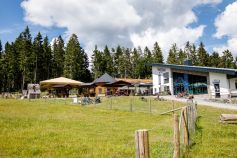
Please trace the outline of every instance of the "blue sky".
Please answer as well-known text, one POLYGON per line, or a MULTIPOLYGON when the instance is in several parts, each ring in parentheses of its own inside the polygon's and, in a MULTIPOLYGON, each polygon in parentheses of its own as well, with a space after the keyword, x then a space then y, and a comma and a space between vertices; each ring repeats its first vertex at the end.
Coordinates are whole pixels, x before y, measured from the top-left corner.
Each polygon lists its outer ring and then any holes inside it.
MULTIPOLYGON (((236 38, 235 32, 223 31, 222 21, 229 18, 227 15, 220 18, 218 25, 215 25, 216 18, 225 12, 227 6, 237 2, 233 0, 199 0, 200 2, 194 3, 190 0, 181 0, 184 4, 176 4, 175 1, 168 3, 156 0, 160 2, 154 5, 154 1, 146 1, 147 4, 144 5, 142 0, 132 1, 134 0, 114 0, 114 1, 98 3, 92 0, 78 0, 81 6, 74 4, 74 0, 53 0, 49 1, 45 0, 31 0, 22 2, 22 0, 0 0, 0 39, 3 45, 8 41, 12 42, 27 25, 29 26, 33 37, 40 31, 44 36, 48 35, 50 39, 62 35, 67 40, 71 33, 76 33, 79 37, 81 43, 89 53, 96 43, 102 49, 106 43, 112 47, 120 44, 129 47, 135 47, 139 45, 143 46, 147 45, 151 48, 156 40, 161 46, 165 53, 173 42, 177 43, 181 48, 187 40, 197 44, 202 40, 210 53, 214 50, 220 51, 228 48, 233 49, 233 44, 236 38), (217 28, 221 28, 219 34, 223 34, 218 38, 213 35, 217 32, 217 28), (115 6, 123 8, 118 10, 115 6), (176 8, 183 8, 185 11, 178 9, 176 8), (178 36, 173 38, 169 36, 178 36), (86 8, 84 11, 81 7, 86 8), (74 12, 70 10, 75 10, 74 12), (169 43, 169 38, 171 39, 169 43)), ((230 8, 230 13, 234 10, 230 8)))

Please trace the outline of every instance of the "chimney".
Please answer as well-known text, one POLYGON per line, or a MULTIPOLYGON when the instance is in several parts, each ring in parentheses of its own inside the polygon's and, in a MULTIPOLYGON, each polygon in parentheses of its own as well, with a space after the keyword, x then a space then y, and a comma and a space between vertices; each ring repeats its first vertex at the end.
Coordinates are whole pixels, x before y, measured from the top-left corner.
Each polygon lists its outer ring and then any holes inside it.
POLYGON ((192 61, 189 59, 185 59, 183 65, 193 66, 192 65, 192 61))

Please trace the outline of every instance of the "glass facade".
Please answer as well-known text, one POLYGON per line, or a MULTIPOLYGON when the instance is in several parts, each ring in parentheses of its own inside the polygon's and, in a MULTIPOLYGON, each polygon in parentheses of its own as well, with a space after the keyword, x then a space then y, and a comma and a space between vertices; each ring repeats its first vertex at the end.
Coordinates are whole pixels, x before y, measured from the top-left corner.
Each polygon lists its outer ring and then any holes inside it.
POLYGON ((189 94, 206 94, 208 93, 207 88, 207 77, 205 76, 193 75, 189 74, 179 73, 174 72, 173 74, 174 94, 177 95, 177 94, 185 92, 189 94))

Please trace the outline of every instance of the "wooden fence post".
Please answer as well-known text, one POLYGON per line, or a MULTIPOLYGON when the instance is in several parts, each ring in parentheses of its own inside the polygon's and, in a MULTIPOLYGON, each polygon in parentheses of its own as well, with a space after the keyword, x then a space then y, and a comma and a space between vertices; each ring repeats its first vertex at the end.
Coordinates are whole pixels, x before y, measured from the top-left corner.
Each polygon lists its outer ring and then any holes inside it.
POLYGON ((180 136, 179 123, 179 119, 177 114, 174 114, 174 149, 173 158, 180 158, 180 136))
POLYGON ((149 141, 148 130, 144 129, 140 130, 135 131, 135 135, 136 151, 136 158, 148 158, 150 157, 149 150, 149 141))
POLYGON ((187 147, 189 144, 189 137, 188 126, 188 122, 187 118, 188 120, 187 115, 187 107, 185 107, 182 112, 183 121, 184 133, 184 145, 187 147))
POLYGON ((132 96, 130 99, 130 111, 131 113, 133 109, 132 105, 133 107, 132 102, 132 96))

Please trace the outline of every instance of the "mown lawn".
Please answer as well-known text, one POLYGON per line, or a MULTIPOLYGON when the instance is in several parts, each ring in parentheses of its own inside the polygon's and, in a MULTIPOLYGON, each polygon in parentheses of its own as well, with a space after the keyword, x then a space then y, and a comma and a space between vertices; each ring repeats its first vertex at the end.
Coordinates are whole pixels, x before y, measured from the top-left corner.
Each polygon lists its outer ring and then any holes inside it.
MULTIPOLYGON (((24 100, 0 100, 0 157, 62 157, 105 158, 109 157, 120 158, 135 157, 134 131, 138 129, 151 129, 149 133, 151 154, 151 157, 172 157, 172 140, 173 136, 172 131, 172 115, 158 115, 158 113, 172 108, 172 103, 167 101, 161 102, 152 102, 153 115, 149 113, 148 102, 142 103, 135 99, 133 107, 135 112, 129 112, 129 108, 130 98, 123 97, 113 101, 113 110, 109 110, 109 103, 108 99, 102 99, 103 103, 99 105, 81 106, 71 104, 71 100, 63 101, 53 100, 49 101, 39 100, 30 101, 24 100), (121 110, 118 106, 121 105, 121 110)), ((220 113, 233 113, 233 111, 219 110, 203 107, 199 107, 199 128, 196 139, 196 143, 187 155, 189 157, 235 157, 237 149, 237 125, 223 125, 218 122, 220 113)), ((176 103, 175 107, 183 105, 176 103)))

